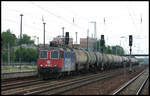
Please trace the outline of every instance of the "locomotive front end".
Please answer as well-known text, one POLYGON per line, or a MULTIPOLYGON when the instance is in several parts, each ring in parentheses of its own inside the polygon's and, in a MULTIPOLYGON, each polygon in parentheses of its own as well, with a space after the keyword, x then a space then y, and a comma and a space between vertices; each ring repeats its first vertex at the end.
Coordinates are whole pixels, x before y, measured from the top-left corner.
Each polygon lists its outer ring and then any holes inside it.
POLYGON ((43 78, 43 79, 46 78, 52 77, 52 78, 56 76, 60 73, 63 61, 62 55, 63 57, 63 52, 59 50, 39 50, 39 57, 37 63, 38 61, 37 67, 38 65, 38 72, 39 76, 43 78))

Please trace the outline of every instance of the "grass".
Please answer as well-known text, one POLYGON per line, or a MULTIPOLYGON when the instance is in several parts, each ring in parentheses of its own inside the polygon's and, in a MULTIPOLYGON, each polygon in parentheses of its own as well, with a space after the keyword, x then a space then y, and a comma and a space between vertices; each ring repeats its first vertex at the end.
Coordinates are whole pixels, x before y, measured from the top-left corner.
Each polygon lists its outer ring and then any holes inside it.
MULTIPOLYGON (((20 66, 13 66, 15 67, 11 66, 7 66, 5 67, 1 67, 1 70, 16 70, 20 69, 20 66)), ((37 69, 37 68, 36 64, 35 66, 31 66, 23 65, 22 67, 21 65, 21 70, 30 70, 37 69)))

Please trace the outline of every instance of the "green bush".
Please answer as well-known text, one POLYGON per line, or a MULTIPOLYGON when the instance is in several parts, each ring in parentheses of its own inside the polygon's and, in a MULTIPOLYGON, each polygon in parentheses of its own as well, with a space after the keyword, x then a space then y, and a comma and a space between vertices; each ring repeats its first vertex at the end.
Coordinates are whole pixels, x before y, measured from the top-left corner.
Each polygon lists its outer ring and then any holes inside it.
MULTIPOLYGON (((36 49, 28 48, 21 48, 21 61, 24 62, 36 62, 37 61, 38 53, 36 49)), ((16 61, 19 61, 20 53, 20 49, 18 48, 15 53, 16 57, 16 61)))

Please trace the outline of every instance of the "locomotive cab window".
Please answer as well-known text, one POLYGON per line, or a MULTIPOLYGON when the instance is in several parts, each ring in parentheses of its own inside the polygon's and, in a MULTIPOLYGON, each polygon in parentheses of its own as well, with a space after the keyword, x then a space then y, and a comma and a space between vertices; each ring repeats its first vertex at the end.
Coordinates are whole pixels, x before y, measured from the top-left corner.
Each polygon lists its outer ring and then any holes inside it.
POLYGON ((51 51, 51 57, 52 59, 56 59, 59 58, 59 54, 58 51, 51 51))
POLYGON ((60 58, 64 58, 64 54, 61 50, 60 53, 60 58))
POLYGON ((39 58, 47 58, 48 56, 47 57, 48 53, 47 51, 40 51, 39 58))

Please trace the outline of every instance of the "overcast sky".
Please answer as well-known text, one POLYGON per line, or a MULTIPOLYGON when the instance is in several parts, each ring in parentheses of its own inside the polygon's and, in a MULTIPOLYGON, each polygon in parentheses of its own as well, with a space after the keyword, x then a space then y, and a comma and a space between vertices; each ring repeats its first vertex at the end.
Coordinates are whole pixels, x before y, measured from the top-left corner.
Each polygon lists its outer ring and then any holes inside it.
MULTIPOLYGON (((37 1, 39 2, 33 1, 34 2, 24 1, 20 1, 6 2, 2 1, 1 4, 2 15, 1 20, 1 32, 10 29, 14 35, 15 34, 18 37, 20 33, 20 24, 21 18, 20 16, 21 12, 24 16, 23 17, 23 34, 26 34, 32 37, 30 38, 34 40, 33 36, 36 36, 40 38, 39 43, 43 43, 43 25, 42 16, 45 23, 46 21, 46 40, 45 40, 47 44, 55 37, 59 35, 62 35, 62 27, 65 27, 65 32, 70 32, 70 36, 73 37, 73 42, 75 42, 75 32, 78 32, 78 45, 80 42, 80 38, 85 38, 87 35, 87 29, 89 29, 89 35, 91 38, 93 33, 94 35, 94 24, 89 22, 94 21, 96 21, 96 25, 97 39, 100 39, 100 35, 105 35, 106 45, 119 45, 123 46, 126 51, 126 53, 129 53, 128 38, 129 35, 133 35, 133 48, 132 46, 133 53, 144 53, 149 54, 148 50, 149 50, 149 14, 149 2, 143 1, 145 2, 139 1, 125 2, 111 1, 104 2, 93 1, 95 2, 89 1, 69 1, 61 1, 63 2, 58 1, 56 2, 52 1, 48 2, 48 1, 43 2, 37 1), (105 19, 105 24, 104 21, 104 17, 105 19), (74 17, 74 21, 73 23, 73 19, 74 17), (123 37, 125 38, 120 38, 123 37)), ((36 39, 36 43, 37 45, 37 41, 36 39)))

